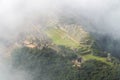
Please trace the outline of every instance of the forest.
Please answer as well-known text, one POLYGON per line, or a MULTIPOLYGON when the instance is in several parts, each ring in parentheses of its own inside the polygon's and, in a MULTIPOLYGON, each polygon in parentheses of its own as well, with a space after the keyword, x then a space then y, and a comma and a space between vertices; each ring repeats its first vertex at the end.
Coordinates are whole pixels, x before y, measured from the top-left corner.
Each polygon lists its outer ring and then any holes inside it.
POLYGON ((114 65, 110 65, 105 63, 98 60, 92 59, 88 60, 83 63, 82 63, 80 67, 73 67, 73 65, 72 60, 76 59, 78 56, 72 50, 68 53, 62 53, 68 51, 65 51, 70 49, 63 49, 66 50, 58 53, 54 50, 50 48, 44 47, 42 50, 35 48, 32 49, 27 47, 21 47, 23 48, 18 48, 13 51, 12 54, 12 62, 13 68, 18 69, 25 70, 25 71, 30 73, 33 77, 32 76, 32 80, 120 80, 120 75, 119 77, 120 71, 120 65, 118 64, 114 65), (64 54, 64 56, 62 55, 64 54))

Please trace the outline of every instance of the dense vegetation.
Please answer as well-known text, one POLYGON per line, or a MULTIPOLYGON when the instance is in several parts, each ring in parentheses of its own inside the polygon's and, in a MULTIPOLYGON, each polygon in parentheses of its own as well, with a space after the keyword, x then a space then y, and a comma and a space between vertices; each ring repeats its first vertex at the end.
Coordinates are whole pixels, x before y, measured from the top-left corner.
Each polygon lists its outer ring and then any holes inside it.
MULTIPOLYGON (((96 34, 92 34, 95 40, 95 44, 94 44, 93 48, 103 52, 107 51, 107 52, 111 53, 111 54, 119 59, 120 59, 120 53, 119 55, 120 49, 119 48, 120 44, 120 40, 118 37, 117 39, 112 37, 108 35, 96 34)), ((104 55, 104 54, 103 53, 103 55, 104 55)))
MULTIPOLYGON (((32 42, 34 42, 38 45, 34 48, 31 48, 24 45, 24 47, 19 48, 15 49, 12 53, 12 64, 14 69, 24 70, 30 74, 32 79, 33 80, 120 80, 120 63, 119 59, 116 58, 111 55, 112 51, 113 53, 112 48, 113 48, 115 44, 109 44, 112 40, 108 37, 96 37, 94 42, 94 39, 92 38, 96 36, 91 37, 90 35, 78 26, 74 25, 63 25, 53 24, 58 27, 51 28, 51 27, 46 29, 45 33, 46 33, 49 39, 46 39, 49 41, 45 42, 43 39, 44 43, 38 38, 32 42), (79 60, 80 62, 77 61, 79 60)), ((51 26, 53 26, 53 25, 52 23, 51 26)))
POLYGON ((62 47, 62 51, 58 52, 57 52, 50 48, 45 48, 45 46, 42 50, 35 48, 31 49, 31 48, 24 47, 22 48, 18 48, 13 51, 12 55, 12 59, 13 67, 17 69, 22 69, 27 71, 33 76, 33 80, 120 80, 120 75, 119 77, 120 71, 120 66, 118 65, 111 66, 105 63, 98 60, 88 60, 81 64, 81 67, 73 67, 73 65, 72 60, 77 58, 77 55, 74 53, 75 52, 69 49, 66 49, 62 47))

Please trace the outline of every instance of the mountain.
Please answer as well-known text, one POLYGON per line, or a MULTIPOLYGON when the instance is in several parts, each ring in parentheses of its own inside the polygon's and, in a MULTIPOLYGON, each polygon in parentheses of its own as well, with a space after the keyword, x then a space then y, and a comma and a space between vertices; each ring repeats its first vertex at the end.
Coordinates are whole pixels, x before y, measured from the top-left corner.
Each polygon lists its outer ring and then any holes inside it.
MULTIPOLYGON (((37 23, 32 24, 30 23, 26 23, 23 28, 22 26, 16 35, 15 33, 15 36, 8 36, 0 37, 0 49, 2 53, 0 53, 3 57, 4 58, 9 61, 11 65, 14 70, 23 70, 31 75, 31 79, 34 80, 120 80, 119 73, 120 75, 120 62, 118 57, 112 55, 116 51, 110 48, 114 48, 118 49, 118 46, 114 46, 114 45, 115 44, 118 44, 118 42, 114 41, 108 36, 102 36, 89 31, 84 24, 84 19, 83 21, 83 25, 81 21, 81 24, 75 23, 73 19, 69 19, 69 17, 60 17, 60 20, 55 18, 48 18, 42 21, 42 22, 38 20, 37 23), (114 42, 115 43, 113 45, 109 43, 114 42)), ((90 23, 86 23, 87 26, 93 26, 88 24, 90 23)))
POLYGON ((98 48, 97 47, 96 40, 89 32, 85 30, 83 26, 78 24, 67 24, 52 20, 50 22, 49 20, 45 22, 44 28, 39 24, 30 25, 24 28, 24 30, 16 37, 14 42, 9 46, 13 45, 15 47, 10 50, 8 49, 10 52, 10 58, 12 63, 13 69, 20 70, 24 70, 30 74, 32 80, 119 80, 120 78, 119 76, 120 72, 120 62, 117 58, 113 57, 110 53, 103 51, 98 48))

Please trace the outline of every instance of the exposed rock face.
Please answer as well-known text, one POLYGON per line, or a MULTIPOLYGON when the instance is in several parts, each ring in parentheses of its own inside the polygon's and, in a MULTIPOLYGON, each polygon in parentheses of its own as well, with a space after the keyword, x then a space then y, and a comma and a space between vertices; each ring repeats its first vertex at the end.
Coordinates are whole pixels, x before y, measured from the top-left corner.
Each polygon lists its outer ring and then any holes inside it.
POLYGON ((73 25, 60 25, 60 27, 59 28, 63 30, 69 34, 73 39, 79 42, 83 42, 87 42, 88 38, 90 37, 88 33, 84 30, 83 29, 81 26, 72 24, 73 25), (85 41, 85 40, 86 40, 87 41, 85 41))
POLYGON ((73 67, 79 67, 80 69, 82 62, 83 64, 83 60, 84 61, 82 57, 81 57, 77 58, 77 59, 72 61, 73 65, 73 67))

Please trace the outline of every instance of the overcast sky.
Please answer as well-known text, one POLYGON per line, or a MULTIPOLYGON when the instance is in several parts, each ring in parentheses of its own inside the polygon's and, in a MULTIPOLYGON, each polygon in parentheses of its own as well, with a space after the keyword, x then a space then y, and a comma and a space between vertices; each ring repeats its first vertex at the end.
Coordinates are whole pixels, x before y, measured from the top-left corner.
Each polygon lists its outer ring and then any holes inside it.
MULTIPOLYGON (((15 36, 12 34, 16 34, 20 31, 19 28, 24 27, 24 23, 34 22, 40 16, 57 15, 59 11, 62 11, 62 9, 67 9, 72 8, 70 12, 74 13, 74 10, 78 10, 73 15, 69 15, 69 12, 68 15, 71 16, 76 15, 76 13, 77 13, 89 20, 94 26, 96 28, 95 31, 96 32, 108 34, 114 36, 118 38, 120 38, 120 0, 0 0, 0 38, 6 36, 6 35, 11 36, 15 36)), ((10 77, 14 77, 10 75, 9 68, 4 67, 7 65, 0 64, 0 80, 8 80, 9 76, 10 77), (2 78, 1 76, 2 74, 2 78), (6 73, 3 73, 4 72, 6 73)), ((89 29, 93 29, 91 26, 89 29)), ((65 11, 62 13, 66 13, 65 11)), ((12 78, 10 79, 14 80, 12 78)), ((19 72, 18 75, 20 74, 19 72)), ((1 51, 0 53, 2 53, 1 51)), ((17 74, 16 75, 17 77, 17 74)))
MULTIPOLYGON (((74 9, 83 16, 87 18, 94 24, 98 31, 95 32, 101 32, 103 31, 110 34, 114 34, 120 37, 120 32, 119 34, 120 26, 119 28, 120 14, 120 1, 118 0, 0 0, 0 32, 3 34, 10 31, 10 30, 14 30, 17 31, 19 29, 18 26, 21 27, 22 24, 28 21, 35 21, 33 20, 39 17, 37 16, 44 15, 51 15, 53 13, 55 14, 61 10, 66 8, 66 6, 69 6, 69 8, 73 8, 74 9)), ((75 12, 73 11, 72 11, 70 12, 75 12)), ((67 13, 65 12, 64 12, 62 13, 67 13)), ((71 14, 70 16, 72 16, 71 14)))

